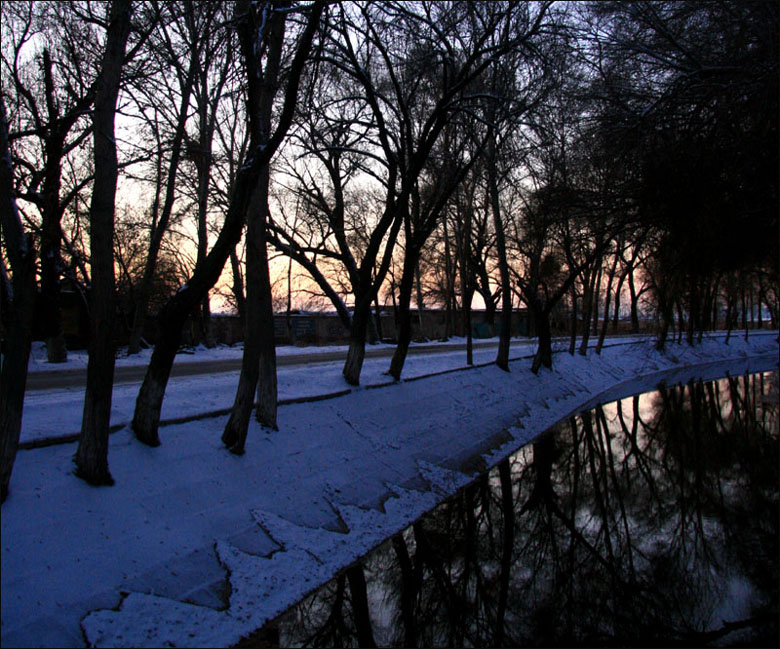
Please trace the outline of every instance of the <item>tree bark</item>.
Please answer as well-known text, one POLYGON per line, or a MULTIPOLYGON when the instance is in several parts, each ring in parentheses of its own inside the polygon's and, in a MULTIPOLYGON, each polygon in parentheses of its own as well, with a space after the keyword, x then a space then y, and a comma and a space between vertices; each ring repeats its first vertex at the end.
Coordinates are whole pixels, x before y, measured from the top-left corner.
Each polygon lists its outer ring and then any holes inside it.
POLYGON ((495 142, 493 140, 490 147, 490 158, 488 164, 488 188, 490 196, 490 201, 496 236, 496 245, 498 257, 501 282, 502 300, 502 309, 500 318, 501 328, 496 364, 502 370, 509 372, 509 358, 512 316, 512 297, 510 275, 506 247, 506 242, 503 224, 501 217, 496 160, 495 142))
POLYGON ((514 501, 509 460, 505 459, 499 465, 499 471, 503 520, 501 567, 499 579, 499 590, 496 617, 494 646, 499 647, 503 646, 504 636, 505 613, 507 606, 510 581, 512 570, 512 557, 514 545, 514 501))
POLYGON ((612 287, 616 273, 618 258, 617 250, 614 256, 613 263, 609 271, 607 285, 605 290, 603 319, 597 344, 596 351, 597 355, 601 353, 606 335, 609 322, 610 301, 611 299, 612 287))
POLYGON ((90 338, 86 388, 81 431, 75 458, 77 475, 92 485, 111 485, 113 481, 108 466, 108 444, 115 358, 113 331, 114 309, 114 271, 113 260, 114 211, 118 171, 114 123, 125 49, 130 29, 132 6, 130 0, 115 0, 111 4, 105 51, 96 92, 94 115, 94 148, 95 176, 90 208, 90 236, 92 288, 90 295, 90 338))
POLYGON ((630 296, 630 307, 631 329, 631 333, 635 334, 639 333, 638 299, 638 297, 635 285, 633 266, 628 275, 628 281, 630 296))
POLYGON ((52 62, 48 49, 44 49, 42 55, 44 83, 49 122, 53 125, 44 138, 45 168, 40 209, 42 218, 40 260, 42 320, 45 328, 45 341, 47 352, 47 361, 51 363, 63 363, 67 361, 67 350, 60 306, 61 280, 61 245, 62 241, 61 226, 62 210, 60 204, 61 176, 67 127, 59 127, 60 116, 55 99, 55 91, 52 73, 52 62))
POLYGON ((373 634, 369 611, 366 582, 362 565, 358 563, 351 566, 347 569, 347 575, 350 589, 353 613, 356 626, 358 645, 360 647, 377 647, 373 634))
MULTIPOLYGON (((10 285, 2 287, 7 299, 3 306, 8 306, 6 336, 0 351, 1 362, 0 367, 0 502, 4 502, 8 494, 11 475, 17 451, 21 429, 26 382, 31 344, 31 331, 35 294, 35 253, 32 237, 25 234, 13 191, 12 170, 8 140, 8 128, 4 102, 0 96, 0 223, 13 276, 10 285)), ((3 283, 8 278, 2 276, 3 283)))
POLYGON ((550 309, 542 307, 541 302, 537 299, 535 305, 531 307, 537 331, 538 342, 537 347, 537 351, 533 359, 531 370, 536 374, 542 366, 547 367, 548 369, 552 367, 551 331, 549 317, 550 309))
POLYGON ((396 380, 400 380, 411 339, 411 326, 410 305, 419 254, 413 242, 409 242, 407 246, 399 289, 399 308, 398 312, 399 328, 398 341, 391 362, 389 372, 396 380))
POLYGON ((445 338, 448 339, 454 335, 454 276, 447 221, 446 214, 443 223, 443 231, 445 262, 445 338))
MULTIPOLYGON (((264 336, 268 332, 264 328, 264 309, 271 300, 262 294, 270 292, 266 248, 263 233, 267 206, 269 177, 267 169, 262 173, 249 210, 249 221, 246 240, 246 313, 244 323, 244 343, 241 370, 232 412, 222 436, 222 441, 235 454, 243 454, 256 389, 260 378, 264 336)), ((275 429, 276 390, 275 351, 272 346, 273 364, 273 409, 266 405, 262 412, 272 411, 268 421, 258 420, 275 429)), ((262 403, 258 392, 258 413, 262 403)), ((273 314, 271 314, 271 331, 273 331, 273 314)), ((265 375, 264 380, 268 381, 269 377, 265 375)))
MULTIPOLYGON (((216 241, 201 267, 196 270, 190 279, 164 306, 157 317, 162 334, 155 348, 137 399, 132 426, 137 438, 144 443, 154 446, 159 445, 158 427, 163 399, 176 351, 180 342, 182 327, 187 316, 217 282, 228 257, 240 239, 252 196, 261 174, 278 148, 291 124, 297 100, 300 77, 308 56, 313 37, 318 28, 324 4, 318 0, 312 4, 306 26, 299 40, 289 74, 283 106, 276 129, 266 145, 252 137, 244 163, 239 170, 225 221, 216 241)), ((242 2, 239 11, 248 16, 249 2, 242 2)))
MULTIPOLYGON (((277 386, 273 312, 270 276, 268 266, 266 225, 268 221, 268 206, 270 171, 266 165, 260 173, 247 214, 248 223, 246 241, 246 314, 241 374, 232 412, 222 436, 222 441, 233 453, 243 454, 254 393, 257 387, 257 403, 256 418, 263 425, 276 429, 277 386)), ((265 147, 270 133, 273 102, 278 90, 278 79, 284 40, 286 13, 276 12, 261 18, 267 24, 263 32, 250 22, 252 14, 247 10, 247 25, 241 32, 241 40, 248 77, 248 105, 251 135, 265 147), (253 54, 258 48, 259 39, 265 39, 267 46, 267 62, 264 70, 253 54)))
POLYGON ((458 240, 458 251, 460 263, 460 281, 464 335, 467 340, 466 349, 467 365, 473 365, 473 341, 471 308, 473 291, 471 277, 471 268, 469 261, 471 242, 471 230, 472 204, 473 196, 469 196, 469 208, 464 210, 460 204, 458 209, 460 230, 458 240))
POLYGON ((357 303, 361 300, 356 294, 356 305, 352 319, 352 325, 350 331, 350 341, 346 360, 342 373, 348 384, 358 386, 363 363, 365 356, 365 350, 368 321, 368 314, 365 308, 359 310, 357 303))
POLYGON ((591 327, 591 322, 593 318, 594 304, 596 293, 595 289, 598 278, 600 274, 595 264, 586 276, 583 300, 583 334, 579 350, 580 355, 586 355, 588 346, 591 327))
POLYGON ((239 317, 243 321, 245 318, 246 309, 243 277, 240 268, 239 260, 234 247, 229 254, 231 264, 232 278, 231 291, 236 302, 236 307, 239 317))
POLYGON ((350 332, 350 343, 342 374, 349 385, 359 385, 360 376, 365 355, 365 350, 367 331, 371 314, 370 308, 373 297, 387 274, 398 233, 404 220, 404 211, 409 207, 404 203, 408 200, 408 196, 402 196, 398 206, 393 210, 392 224, 379 270, 372 280, 369 269, 365 268, 368 259, 376 257, 376 250, 369 250, 364 258, 361 270, 360 289, 355 292, 355 303, 350 332))
POLYGON ((419 586, 419 581, 416 576, 409 554, 407 546, 402 533, 397 533, 392 538, 392 543, 401 572, 401 590, 400 599, 401 617, 404 629, 404 640, 403 645, 408 648, 417 646, 416 640, 417 636, 417 626, 415 622, 414 608, 419 586))
POLYGON ((578 325, 578 319, 577 304, 578 300, 577 295, 576 286, 572 283, 571 292, 571 327, 569 349, 569 354, 573 356, 576 350, 576 340, 578 325))

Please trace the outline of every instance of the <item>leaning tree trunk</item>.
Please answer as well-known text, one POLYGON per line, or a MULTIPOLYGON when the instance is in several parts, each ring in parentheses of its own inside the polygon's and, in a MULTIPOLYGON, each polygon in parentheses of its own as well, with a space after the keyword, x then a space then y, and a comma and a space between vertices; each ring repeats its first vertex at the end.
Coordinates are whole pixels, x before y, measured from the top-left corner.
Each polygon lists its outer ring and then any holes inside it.
POLYGON ((269 175, 264 171, 250 209, 249 223, 246 239, 246 297, 244 327, 244 341, 240 376, 231 415, 222 434, 222 441, 235 454, 243 454, 260 369, 259 365, 261 337, 260 324, 261 320, 262 298, 258 295, 263 289, 260 284, 261 272, 258 267, 262 264, 259 225, 259 221, 265 218, 265 209, 262 204, 267 204, 267 186, 264 182, 269 175))
POLYGON ((118 168, 114 126, 121 73, 127 39, 129 34, 132 5, 129 0, 115 0, 111 5, 105 52, 96 93, 94 115, 94 150, 95 176, 90 208, 90 239, 92 278, 90 298, 90 337, 86 387, 81 431, 75 458, 76 474, 90 484, 109 485, 114 483, 108 468, 108 444, 115 359, 113 323, 114 317, 114 278, 113 254, 114 214, 118 168))
POLYGON ((407 245, 399 291, 399 309, 398 313, 399 327, 399 332, 397 344, 392 359, 389 372, 396 380, 400 380, 411 339, 412 326, 411 322, 410 305, 419 254, 418 248, 411 242, 407 245))
MULTIPOLYGON (((205 295, 218 280, 228 256, 240 239, 251 193, 256 184, 260 171, 267 161, 259 154, 245 163, 238 176, 224 225, 213 247, 202 266, 195 271, 193 275, 161 309, 157 317, 160 333, 137 398, 132 426, 138 440, 150 446, 160 445, 158 430, 163 399, 173 363, 181 340, 183 326, 188 316, 205 295)), ((251 150, 257 152, 257 146, 253 146, 251 150)))
MULTIPOLYGON (((376 275, 372 277, 370 269, 361 269, 359 287, 355 292, 355 305, 350 330, 350 343, 342 374, 349 385, 358 385, 365 356, 365 349, 367 332, 371 315, 371 302, 387 274, 396 240, 404 217, 403 211, 397 211, 392 222, 382 261, 376 275)), ((408 197, 398 201, 403 206, 408 197)), ((367 263, 364 258, 363 264, 367 263)))
POLYGON ((250 211, 249 226, 247 231, 246 256, 247 292, 244 346, 240 377, 232 412, 222 436, 222 441, 234 454, 243 454, 255 392, 257 387, 257 418, 260 423, 276 429, 277 387, 272 302, 265 235, 269 174, 266 168, 262 174, 250 211))
MULTIPOLYGON (((12 190, 12 169, 8 143, 8 130, 4 103, 0 96, 0 223, 13 276, 10 285, 2 286, 5 300, 3 305, 8 307, 6 339, 3 343, 0 381, 0 502, 4 502, 8 494, 10 479, 17 451, 21 429, 25 390, 31 344, 31 331, 35 294, 35 253, 32 237, 25 235, 17 205, 12 190)), ((3 276, 0 281, 6 282, 7 277, 3 276)))
MULTIPOLYGON (((272 297, 267 252, 267 232, 270 171, 266 165, 261 171, 253 192, 247 215, 248 224, 246 240, 246 315, 241 373, 231 416, 222 435, 222 441, 233 453, 243 454, 255 388, 258 392, 257 419, 262 424, 276 429, 277 390, 272 297)), ((265 146, 270 129, 273 101, 278 89, 278 75, 284 41, 285 13, 272 14, 270 26, 262 36, 267 39, 268 52, 264 71, 253 55, 257 41, 242 30, 242 45, 249 78, 248 106, 252 136, 265 146)))
MULTIPOLYGON (((197 268, 190 279, 161 309, 158 318, 161 331, 137 399, 132 426, 137 438, 144 443, 154 446, 160 445, 158 431, 163 398, 185 319, 203 299, 218 280, 228 257, 239 241, 252 196, 262 171, 269 163, 291 124, 297 99, 300 77, 307 59, 314 34, 318 28, 324 5, 318 0, 311 5, 311 13, 299 41, 289 73, 283 106, 275 132, 267 141, 258 139, 256 133, 252 133, 247 156, 238 173, 225 221, 214 245, 201 267, 197 268)), ((244 22, 249 16, 250 4, 243 1, 236 10, 244 22)), ((256 32, 248 20, 241 26, 250 33, 243 36, 251 40, 256 32)))

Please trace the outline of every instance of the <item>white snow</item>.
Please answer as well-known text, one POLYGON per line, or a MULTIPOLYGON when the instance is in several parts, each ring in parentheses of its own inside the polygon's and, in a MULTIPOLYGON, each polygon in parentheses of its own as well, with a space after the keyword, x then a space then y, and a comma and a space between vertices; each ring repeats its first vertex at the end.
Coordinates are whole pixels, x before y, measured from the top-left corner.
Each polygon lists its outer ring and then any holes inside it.
MULTIPOLYGON (((660 355, 648 341, 605 348, 600 357, 556 354, 554 370, 532 375, 528 358, 513 362, 508 374, 491 365, 378 387, 369 386, 389 383, 387 358, 366 360, 363 385, 342 397, 279 407, 279 432, 268 432, 252 421, 245 456, 236 457, 223 450, 220 439, 226 415, 161 427, 162 446, 153 450, 138 443, 127 426, 111 436, 109 464, 117 485, 110 488, 90 488, 71 474, 74 442, 18 452, 9 497, 2 509, 2 646, 227 646, 263 624, 472 479, 477 468, 491 466, 559 420, 598 399, 608 400, 654 387, 661 379, 672 381, 778 368, 777 331, 743 337, 734 335, 728 345, 715 336, 694 347, 671 345, 660 355)), ((29 392, 25 404, 23 439, 78 431, 83 390, 29 392)), ((173 380, 166 398, 163 417, 189 416, 231 406, 237 372, 173 380)), ((346 390, 339 362, 279 367, 281 399, 346 390)), ((466 353, 462 352, 409 357, 406 377, 463 367, 466 353)), ((138 386, 116 386, 113 423, 129 422, 138 386)), ((492 361, 495 349, 477 351, 476 362, 492 361)), ((514 357, 534 351, 513 341, 514 357)))

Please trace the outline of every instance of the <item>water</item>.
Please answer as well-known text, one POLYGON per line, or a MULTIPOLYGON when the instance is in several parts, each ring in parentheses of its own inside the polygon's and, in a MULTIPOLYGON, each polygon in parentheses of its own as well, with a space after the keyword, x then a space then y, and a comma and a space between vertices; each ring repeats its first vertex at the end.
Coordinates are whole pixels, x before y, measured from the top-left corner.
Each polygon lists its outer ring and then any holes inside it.
POLYGON ((778 646, 778 436, 777 373, 669 387, 599 407, 555 427, 388 542, 268 626, 252 639, 292 646, 608 646, 778 646))

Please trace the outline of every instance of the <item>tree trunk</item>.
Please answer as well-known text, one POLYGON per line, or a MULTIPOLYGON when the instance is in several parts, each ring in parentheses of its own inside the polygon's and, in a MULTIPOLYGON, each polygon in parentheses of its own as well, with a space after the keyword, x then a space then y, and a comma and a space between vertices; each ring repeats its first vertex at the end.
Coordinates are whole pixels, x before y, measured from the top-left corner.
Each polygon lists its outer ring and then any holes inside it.
POLYGON ((132 6, 130 0, 114 0, 111 5, 106 41, 106 49, 97 86, 93 119, 95 175, 90 208, 90 236, 92 288, 90 295, 90 337, 86 387, 81 432, 75 458, 77 475, 92 485, 114 484, 108 468, 108 443, 115 359, 113 323, 114 317, 114 284, 113 247, 115 199, 118 171, 114 124, 125 48, 130 29, 132 6))
POLYGON ((639 334, 638 298, 635 285, 633 267, 628 276, 629 289, 630 293, 630 306, 631 328, 631 334, 639 334))
MULTIPOLYGON (((35 292, 35 260, 32 236, 25 241, 23 234, 21 241, 25 243, 25 247, 19 249, 17 260, 13 265, 13 298, 10 303, 8 325, 2 351, 2 367, 0 371, 0 438, 2 447, 0 456, 1 502, 7 497, 11 474, 18 446, 21 429, 25 390, 31 344, 31 330, 35 292)), ((3 229, 7 228, 4 213, 3 218, 3 229)), ((5 213, 7 200, 3 200, 3 210, 5 213)), ((11 193, 2 192, 12 201, 11 193)), ((12 244, 7 240, 9 249, 12 244)))
POLYGON ((458 210, 460 230, 458 240, 458 253, 459 257, 462 318, 464 333, 466 340, 467 365, 473 365, 473 342, 471 305, 473 292, 471 277, 471 268, 468 262, 471 244, 472 204, 473 196, 469 195, 469 209, 463 209, 458 200, 458 210))
POLYGON ((377 337, 379 343, 383 342, 384 338, 382 325, 381 314, 381 308, 379 303, 378 292, 374 298, 374 306, 373 319, 376 327, 377 333, 377 337))
POLYGON ((599 317, 598 319, 601 294, 601 283, 603 271, 600 265, 599 268, 593 294, 593 305, 591 313, 592 325, 592 335, 597 336, 599 332, 599 317))
POLYGON ((351 566, 347 569, 347 574, 351 595, 352 607, 357 634, 358 647, 377 647, 373 634, 369 612, 367 592, 365 577, 362 565, 358 563, 351 566))
POLYGON ((261 237, 261 257, 259 283, 262 289, 260 309, 260 338, 259 377, 257 389, 257 406, 255 415, 258 422, 262 425, 275 429, 277 428, 277 407, 278 395, 276 365, 274 321, 271 285, 264 228, 261 237))
POLYGON ((444 288, 445 292, 445 338, 451 338, 454 334, 454 297, 452 260, 447 222, 447 216, 443 220, 445 264, 445 284, 444 288))
MULTIPOLYGON (((258 397, 256 416, 261 424, 276 429, 277 391, 274 328, 270 279, 267 254, 266 227, 268 219, 268 207, 270 172, 267 166, 260 171, 247 214, 248 222, 246 242, 246 314, 241 374, 232 412, 221 439, 233 453, 243 454, 255 389, 258 397)), ((257 48, 257 41, 243 37, 242 42, 250 80, 248 106, 252 135, 263 147, 267 144, 274 98, 278 89, 278 75, 284 41, 286 14, 274 13, 265 33, 256 36, 267 39, 267 56, 265 70, 261 69, 259 61, 252 59, 251 52, 257 48)))
POLYGON ((685 321, 682 308, 680 299, 678 298, 675 303, 676 308, 678 317, 677 339, 677 343, 681 345, 683 333, 685 330, 685 321))
POLYGON ((512 313, 512 298, 510 277, 503 223, 501 217, 496 161, 495 142, 491 142, 491 151, 488 166, 488 179, 491 208, 496 236, 496 245, 498 257, 501 282, 501 290, 502 294, 501 329, 496 364, 502 370, 509 372, 509 359, 512 313))
POLYGON ((583 300, 583 334, 579 350, 579 354, 586 356, 589 340, 594 303, 595 285, 599 274, 594 266, 586 275, 583 300))
POLYGON ((552 368, 551 330, 549 318, 549 309, 542 308, 540 302, 536 306, 532 307, 532 311, 534 318, 537 331, 538 341, 537 351, 533 360, 531 370, 536 374, 542 366, 552 368))
MULTIPOLYGON (((392 254, 399 231, 404 219, 405 209, 409 206, 404 202, 400 202, 393 219, 381 264, 376 276, 372 278, 369 270, 362 270, 360 274, 359 288, 355 291, 355 305, 350 330, 350 344, 342 374, 349 385, 359 385, 360 376, 365 355, 365 349, 367 330, 371 316, 371 303, 377 291, 388 271, 392 254)), ((409 201, 407 196, 403 201, 409 201)), ((365 257, 362 265, 366 264, 365 257)), ((375 257, 372 252, 369 256, 375 257)))
MULTIPOLYGON (((276 429, 276 407, 277 403, 274 338, 268 336, 268 315, 265 311, 271 304, 266 244, 264 235, 267 207, 269 174, 266 168, 262 174, 252 202, 246 240, 246 262, 247 292, 244 343, 240 376, 231 416, 222 435, 222 441, 234 454, 243 454, 256 387, 258 391, 257 416, 259 422, 276 429), (267 398, 273 403, 263 403, 267 398)), ((273 332, 273 314, 271 310, 269 331, 273 332)))
POLYGON ((399 331, 397 344, 391 362, 390 368, 388 373, 396 379, 400 380, 411 339, 411 324, 410 305, 419 254, 415 245, 411 241, 407 245, 399 291, 399 302, 398 321, 399 331))
POLYGON ((418 316, 419 336, 424 340, 428 339, 425 329, 424 318, 424 301, 422 293, 421 274, 419 262, 420 254, 418 251, 417 256, 417 261, 415 267, 415 279, 416 297, 418 316))
POLYGON ((288 257, 287 275, 286 279, 287 289, 286 303, 285 322, 289 344, 294 345, 295 343, 295 333, 292 324, 292 284, 291 280, 292 274, 292 257, 288 257))
POLYGON ((505 459, 498 465, 500 478, 503 526, 501 562, 499 581, 499 590, 496 617, 494 646, 499 647, 503 646, 504 636, 505 615, 508 599, 510 580, 512 573, 512 559, 514 544, 514 501, 509 460, 505 459))
POLYGON ((356 295, 356 304, 352 320, 352 325, 350 329, 350 342, 346 360, 342 373, 348 384, 353 385, 359 385, 360 376, 365 355, 365 350, 368 321, 368 315, 365 308, 359 308, 358 305, 362 298, 356 295))
POLYGON ((474 292, 472 287, 466 286, 463 298, 463 321, 466 334, 466 339, 467 365, 471 366, 474 364, 473 355, 473 342, 472 319, 472 306, 473 294, 474 292))
MULTIPOLYGON (((299 40, 294 59, 290 68, 283 106, 275 132, 266 145, 252 134, 246 158, 238 173, 225 221, 216 241, 201 267, 196 269, 192 277, 161 309, 158 318, 161 334, 150 361, 137 401, 132 425, 137 438, 145 444, 159 445, 158 427, 164 393, 181 336, 182 327, 187 316, 217 282, 228 257, 239 241, 252 196, 262 171, 268 164, 290 126, 297 100, 300 77, 323 10, 323 3, 318 1, 311 5, 311 12, 305 28, 299 40)), ((250 40, 246 54, 253 58, 252 38, 254 30, 248 19, 250 7, 248 2, 242 2, 236 12, 245 21, 242 25, 243 37, 250 40)))
POLYGON ((182 330, 188 312, 185 305, 178 306, 185 298, 175 301, 175 297, 163 308, 158 316, 161 328, 160 335, 156 343, 141 387, 136 402, 132 426, 137 439, 151 447, 160 445, 158 430, 162 405, 173 362, 180 343, 182 330))
POLYGON ((569 348, 569 354, 573 356, 575 354, 576 346, 576 340, 578 325, 577 298, 577 294, 575 284, 572 282, 571 293, 571 328, 569 348))
POLYGON ((668 296, 664 294, 666 290, 662 287, 657 290, 658 296, 658 305, 662 320, 660 332, 655 346, 658 351, 663 351, 669 334, 673 319, 673 307, 668 296))
POLYGON ((397 533, 392 538, 392 543, 401 572, 401 590, 400 601, 401 615, 404 631, 403 647, 417 647, 417 625, 415 621, 414 608, 419 586, 419 581, 416 577, 414 568, 409 555, 407 546, 402 533, 397 533))
POLYGON ((603 319, 596 349, 597 354, 601 353, 606 335, 609 322, 610 301, 611 299, 612 285, 615 277, 617 266, 618 256, 616 251, 614 258, 613 263, 609 271, 607 285, 605 290, 603 319))
POLYGON ((234 246, 229 255, 231 264, 232 276, 231 290, 236 301, 236 307, 240 320, 245 320, 246 307, 245 302, 244 285, 243 278, 240 267, 240 263, 234 246))
POLYGON ((615 299, 612 324, 612 328, 613 334, 617 334, 619 330, 620 310, 622 299, 621 295, 623 285, 626 279, 626 273, 625 271, 619 276, 614 295, 615 299))
MULTIPOLYGON (((0 223, 13 276, 10 286, 2 286, 8 309, 6 324, 6 339, 2 342, 0 372, 0 502, 4 502, 8 494, 10 479, 17 451, 21 428, 27 374, 31 343, 31 330, 36 289, 35 282, 36 259, 32 236, 25 234, 12 188, 12 169, 8 141, 8 130, 4 102, 0 96, 0 223)), ((8 278, 2 277, 4 283, 8 278)))
POLYGON ((48 49, 44 49, 42 54, 45 92, 47 101, 50 132, 44 138, 45 166, 40 209, 42 218, 40 260, 42 321, 45 329, 45 341, 47 352, 47 361, 51 363, 62 363, 67 361, 67 351, 60 306, 61 278, 62 271, 61 246, 62 240, 61 225, 62 211, 60 205, 61 173, 66 131, 58 127, 61 116, 56 108, 55 90, 52 73, 52 62, 48 49))

